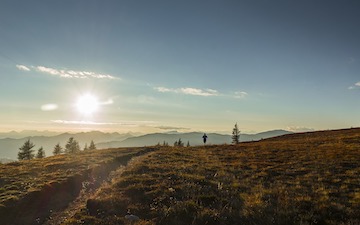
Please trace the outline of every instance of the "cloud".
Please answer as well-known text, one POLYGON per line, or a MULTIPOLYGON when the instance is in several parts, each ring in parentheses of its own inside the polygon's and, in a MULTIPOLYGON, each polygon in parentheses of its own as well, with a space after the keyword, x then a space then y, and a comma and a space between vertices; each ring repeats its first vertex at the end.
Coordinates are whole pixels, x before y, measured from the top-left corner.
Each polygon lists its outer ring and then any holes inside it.
POLYGON ((243 91, 237 91, 239 92, 235 92, 233 97, 235 98, 242 99, 248 96, 248 93, 243 91))
POLYGON ((19 70, 26 71, 31 71, 30 68, 26 67, 28 66, 20 65, 16 65, 16 66, 19 70))
POLYGON ((137 126, 147 124, 151 124, 156 123, 153 121, 130 121, 112 122, 102 122, 86 121, 80 120, 80 121, 62 120, 51 120, 52 123, 70 125, 112 125, 131 126, 137 126))
POLYGON ((347 88, 350 90, 352 90, 360 87, 360 81, 356 83, 355 82, 354 86, 351 86, 347 88))
POLYGON ((311 128, 296 126, 290 126, 286 128, 286 130, 294 132, 306 132, 313 131, 316 129, 311 128))
POLYGON ((56 104, 44 104, 46 105, 42 105, 41 108, 42 111, 52 111, 57 109, 58 107, 58 105, 56 104))
POLYGON ((219 92, 217 90, 211 89, 202 89, 186 87, 184 88, 173 89, 164 87, 155 87, 154 89, 158 91, 163 93, 168 92, 183 94, 189 95, 202 96, 206 97, 209 96, 219 96, 219 92))
POLYGON ((156 88, 153 88, 159 92, 165 93, 166 92, 176 92, 175 89, 171 89, 163 87, 154 87, 156 88))
POLYGON ((189 95, 203 96, 207 97, 208 96, 218 96, 219 94, 217 90, 209 89, 204 89, 206 90, 194 88, 181 88, 179 89, 181 93, 189 95))
POLYGON ((39 72, 54 76, 58 76, 62 78, 71 78, 86 79, 90 78, 97 79, 120 79, 118 78, 107 74, 103 74, 92 72, 86 71, 66 70, 61 70, 53 68, 42 66, 35 66, 29 67, 24 65, 16 65, 16 66, 19 70, 26 71, 31 71, 31 68, 38 72, 39 72))
POLYGON ((190 128, 179 127, 167 126, 158 126, 153 128, 156 128, 164 130, 190 130, 190 128))
POLYGON ((159 87, 155 87, 154 90, 155 90, 162 93, 173 93, 189 95, 200 96, 206 97, 213 96, 220 96, 227 97, 231 98, 242 99, 246 98, 249 94, 248 93, 244 91, 240 91, 234 92, 231 94, 225 94, 213 89, 203 89, 187 87, 183 88, 173 88, 159 87))
POLYGON ((76 78, 83 79, 87 78, 104 79, 119 79, 115 77, 107 74, 101 74, 93 72, 85 71, 65 70, 60 70, 48 67, 42 66, 38 66, 34 68, 39 72, 40 72, 55 76, 58 76, 62 78, 76 78))

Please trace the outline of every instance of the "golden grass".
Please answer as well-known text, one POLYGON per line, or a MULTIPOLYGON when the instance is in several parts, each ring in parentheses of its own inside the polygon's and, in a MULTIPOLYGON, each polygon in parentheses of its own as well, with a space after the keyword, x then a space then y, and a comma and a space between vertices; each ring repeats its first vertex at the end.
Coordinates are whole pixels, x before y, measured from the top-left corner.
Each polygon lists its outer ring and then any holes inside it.
POLYGON ((140 217, 139 224, 262 224, 360 224, 360 129, 347 129, 349 130, 328 131, 289 135, 256 142, 243 143, 237 146, 227 145, 183 148, 165 147, 148 155, 128 168, 120 175, 115 173, 111 184, 103 188, 88 202, 87 206, 64 224, 126 224, 125 215, 130 212, 140 217))
POLYGON ((102 180, 106 180, 108 173, 117 168, 120 164, 124 163, 132 157, 145 150, 142 148, 133 148, 129 149, 124 148, 120 149, 114 149, 87 151, 72 155, 61 155, 49 157, 42 159, 27 160, 5 164, 0 164, 0 224, 32 224, 38 222, 42 222, 50 211, 64 207, 78 195, 82 188, 83 182, 90 178, 94 181, 92 185, 100 185, 102 180))

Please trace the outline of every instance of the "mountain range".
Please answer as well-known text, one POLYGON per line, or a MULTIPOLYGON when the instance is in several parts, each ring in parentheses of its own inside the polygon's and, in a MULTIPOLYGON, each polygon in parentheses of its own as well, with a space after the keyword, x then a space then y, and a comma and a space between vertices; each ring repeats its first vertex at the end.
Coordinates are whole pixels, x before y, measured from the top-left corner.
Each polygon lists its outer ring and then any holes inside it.
MULTIPOLYGON (((47 132, 43 133, 39 132, 38 134, 47 134, 50 136, 22 136, 25 134, 20 132, 0 133, 0 140, 0 161, 13 160, 17 159, 17 153, 19 152, 19 148, 29 139, 35 144, 34 150, 37 151, 41 146, 45 151, 46 156, 51 156, 55 145, 59 143, 63 148, 71 136, 80 143, 81 149, 92 140, 95 142, 97 148, 100 149, 122 147, 139 147, 167 143, 171 146, 180 138, 186 145, 188 141, 191 146, 203 144, 202 140, 203 132, 198 132, 180 133, 176 132, 158 133, 148 134, 136 136, 132 133, 127 133, 121 134, 116 132, 112 133, 105 133, 98 131, 93 131, 91 132, 84 132, 72 134, 70 133, 65 133, 53 135, 47 132), (20 138, 13 138, 17 135, 20 138)), ((268 138, 293 133, 285 130, 273 130, 256 134, 240 134, 240 141, 255 141, 268 138)), ((231 135, 227 135, 214 133, 207 133, 208 139, 207 144, 227 144, 231 143, 231 135)))

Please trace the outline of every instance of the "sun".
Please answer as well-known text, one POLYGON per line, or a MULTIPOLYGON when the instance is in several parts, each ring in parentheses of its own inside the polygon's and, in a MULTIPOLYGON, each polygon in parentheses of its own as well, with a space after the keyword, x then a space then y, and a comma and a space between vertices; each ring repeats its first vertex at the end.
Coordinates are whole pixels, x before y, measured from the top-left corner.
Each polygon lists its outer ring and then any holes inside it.
POLYGON ((97 111, 99 107, 99 103, 96 97, 91 94, 86 94, 81 96, 80 96, 77 101, 76 106, 78 111, 83 114, 88 115, 92 114, 97 111))

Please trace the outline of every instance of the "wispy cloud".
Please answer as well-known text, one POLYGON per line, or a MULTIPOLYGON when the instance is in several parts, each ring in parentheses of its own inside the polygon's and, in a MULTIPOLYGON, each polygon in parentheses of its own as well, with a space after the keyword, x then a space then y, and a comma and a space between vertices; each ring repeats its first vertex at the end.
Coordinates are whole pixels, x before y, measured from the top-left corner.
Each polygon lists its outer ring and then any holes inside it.
POLYGON ((155 128, 161 129, 164 130, 190 130, 190 128, 179 127, 167 126, 156 126, 155 128))
POLYGON ((219 94, 220 93, 216 90, 210 89, 205 89, 189 88, 181 88, 180 91, 182 93, 189 95, 205 96, 218 96, 219 94))
POLYGON ((89 121, 76 121, 60 120, 51 120, 52 123, 63 124, 80 125, 117 125, 118 123, 99 122, 89 121))
POLYGON ((16 65, 16 66, 19 70, 26 71, 31 71, 30 68, 26 67, 28 66, 22 65, 16 65))
POLYGON ((352 89, 360 88, 360 81, 356 83, 355 82, 354 86, 351 86, 347 88, 350 90, 354 90, 352 89))
POLYGON ((163 93, 168 92, 183 94, 189 95, 202 96, 206 97, 209 96, 218 96, 219 94, 220 93, 216 90, 212 89, 201 89, 188 87, 182 88, 172 89, 174 88, 158 87, 153 88, 158 91, 163 93))
POLYGON ((156 123, 153 121, 130 121, 112 122, 103 122, 87 121, 79 120, 81 121, 65 120, 51 120, 52 123, 70 125, 112 125, 131 126, 136 126, 150 124, 156 123))
POLYGON ((306 132, 313 131, 316 129, 304 127, 298 126, 290 126, 286 128, 286 130, 294 132, 306 132))
POLYGON ((211 89, 203 89, 187 87, 181 88, 175 88, 159 87, 155 87, 154 89, 159 92, 164 93, 173 93, 190 95, 207 97, 212 96, 219 96, 230 97, 239 99, 243 99, 247 97, 249 93, 242 91, 238 91, 231 94, 227 94, 221 93, 217 90, 211 89))
POLYGON ((19 70, 26 71, 31 71, 32 69, 38 72, 44 73, 49 75, 56 76, 63 78, 68 78, 87 79, 91 78, 96 79, 120 79, 118 78, 108 74, 94 73, 96 72, 86 71, 69 70, 65 69, 58 69, 49 67, 41 66, 33 66, 29 67, 24 65, 16 65, 16 66, 19 70))
POLYGON ((243 91, 238 91, 234 93, 233 97, 235 98, 242 99, 247 97, 248 95, 248 93, 243 91))
POLYGON ((42 105, 41 108, 42 111, 52 111, 57 109, 58 107, 58 105, 56 104, 44 104, 46 105, 42 105))
POLYGON ((78 78, 82 79, 87 78, 106 79, 117 79, 116 77, 106 74, 101 74, 93 72, 85 71, 65 70, 61 70, 43 66, 38 66, 36 67, 35 67, 37 71, 51 75, 58 76, 64 78, 78 78))

